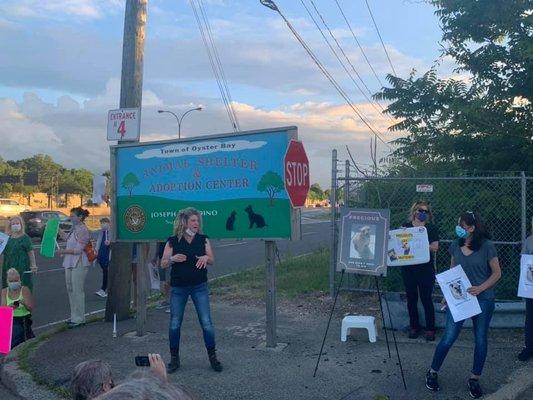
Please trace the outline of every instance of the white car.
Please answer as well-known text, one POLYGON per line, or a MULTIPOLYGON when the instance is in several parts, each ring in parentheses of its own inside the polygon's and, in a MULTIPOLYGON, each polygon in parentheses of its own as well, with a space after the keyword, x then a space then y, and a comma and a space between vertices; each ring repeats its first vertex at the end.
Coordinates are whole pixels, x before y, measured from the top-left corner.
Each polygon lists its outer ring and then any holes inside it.
POLYGON ((0 217, 9 217, 17 215, 24 211, 30 211, 31 207, 24 205, 19 204, 17 201, 10 199, 0 199, 0 217))

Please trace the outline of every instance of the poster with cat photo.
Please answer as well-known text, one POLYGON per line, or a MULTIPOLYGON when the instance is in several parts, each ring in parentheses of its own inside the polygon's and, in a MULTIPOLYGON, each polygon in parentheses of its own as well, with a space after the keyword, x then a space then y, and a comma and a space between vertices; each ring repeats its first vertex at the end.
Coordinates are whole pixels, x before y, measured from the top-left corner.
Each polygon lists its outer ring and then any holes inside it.
POLYGON ((533 299, 533 255, 529 254, 522 254, 521 259, 520 276, 518 290, 518 297, 528 298, 533 299))
POLYGON ((461 265, 458 265, 450 269, 437 275, 436 278, 449 308, 455 323, 472 317, 481 313, 481 309, 476 296, 469 294, 467 290, 472 286, 468 278, 461 265))

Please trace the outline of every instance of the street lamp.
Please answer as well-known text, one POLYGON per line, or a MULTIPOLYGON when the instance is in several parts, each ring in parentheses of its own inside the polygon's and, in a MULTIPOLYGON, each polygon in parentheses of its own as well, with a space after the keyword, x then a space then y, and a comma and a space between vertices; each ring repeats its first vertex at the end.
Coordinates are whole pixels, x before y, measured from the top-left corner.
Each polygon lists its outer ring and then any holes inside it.
POLYGON ((158 110, 158 113, 168 113, 173 115, 176 119, 178 123, 178 137, 180 140, 181 136, 181 124, 184 117, 188 114, 193 111, 201 111, 203 107, 199 107, 188 110, 179 117, 174 112, 166 110, 158 110))

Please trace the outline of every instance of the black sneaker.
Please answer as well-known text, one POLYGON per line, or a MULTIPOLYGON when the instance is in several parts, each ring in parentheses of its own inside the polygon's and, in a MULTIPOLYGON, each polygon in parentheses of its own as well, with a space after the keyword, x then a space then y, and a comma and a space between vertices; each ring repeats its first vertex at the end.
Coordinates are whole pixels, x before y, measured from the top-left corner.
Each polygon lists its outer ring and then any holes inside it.
POLYGON ((468 382, 470 396, 475 399, 483 397, 483 393, 480 385, 478 379, 474 379, 470 378, 468 382))
POLYGON ((408 335, 408 338, 411 339, 415 339, 419 337, 421 332, 419 328, 410 328, 408 335))
POLYGON ((438 381, 438 374, 435 372, 428 371, 426 375, 426 386, 429 390, 434 391, 439 391, 440 389, 438 381))
POLYGON ((518 360, 523 361, 527 361, 531 358, 533 358, 533 350, 532 350, 528 348, 524 348, 517 356, 518 360))

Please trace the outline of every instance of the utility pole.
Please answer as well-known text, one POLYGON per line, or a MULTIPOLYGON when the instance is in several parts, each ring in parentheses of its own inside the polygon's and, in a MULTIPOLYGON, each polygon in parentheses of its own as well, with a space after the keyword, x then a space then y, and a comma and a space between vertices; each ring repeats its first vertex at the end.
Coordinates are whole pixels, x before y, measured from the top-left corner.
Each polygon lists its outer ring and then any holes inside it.
MULTIPOLYGON (((121 81, 120 108, 140 108, 142 104, 143 66, 145 30, 147 15, 147 0, 126 0, 123 45, 121 81)), ((105 319, 108 323, 112 321, 115 313, 118 321, 129 318, 131 287, 132 243, 114 242, 112 246, 112 256, 109 269, 109 293, 106 306, 105 319)), ((138 259, 137 268, 137 334, 142 336, 146 319, 146 306, 144 284, 145 244, 140 244, 137 250, 138 259)), ((111 194, 116 197, 116 192, 111 194)))

